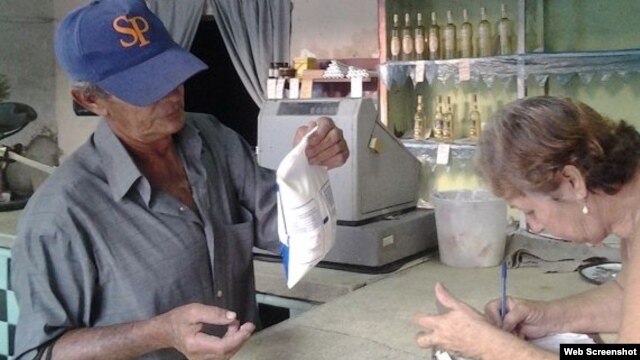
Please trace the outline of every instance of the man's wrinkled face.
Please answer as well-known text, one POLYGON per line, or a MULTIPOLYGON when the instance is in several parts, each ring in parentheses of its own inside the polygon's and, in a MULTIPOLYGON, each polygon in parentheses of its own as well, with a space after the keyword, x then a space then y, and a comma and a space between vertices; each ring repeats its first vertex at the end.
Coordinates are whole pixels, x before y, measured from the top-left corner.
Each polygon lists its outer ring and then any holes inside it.
POLYGON ((163 98, 147 106, 141 107, 129 104, 114 96, 96 101, 106 110, 105 118, 116 135, 125 142, 150 143, 170 136, 176 133, 182 129, 185 123, 184 102, 184 87, 180 86, 163 98))

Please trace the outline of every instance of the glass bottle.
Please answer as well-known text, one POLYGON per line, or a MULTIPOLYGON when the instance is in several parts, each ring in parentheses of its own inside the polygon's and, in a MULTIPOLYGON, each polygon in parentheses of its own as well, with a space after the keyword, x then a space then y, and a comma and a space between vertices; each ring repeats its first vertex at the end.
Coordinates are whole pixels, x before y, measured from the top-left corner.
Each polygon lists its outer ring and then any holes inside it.
POLYGON ((454 130, 454 122, 451 102, 450 95, 447 98, 447 109, 443 116, 442 138, 446 141, 450 141, 453 140, 454 134, 453 136, 454 130))
POLYGON ((482 57, 493 56, 492 48, 491 39, 492 38, 491 31, 491 25, 487 19, 485 7, 480 7, 481 20, 478 26, 478 56, 482 57))
POLYGON ((278 73, 278 63, 272 62, 271 61, 270 66, 268 71, 267 88, 267 99, 276 99, 276 89, 278 73))
POLYGON ((405 23, 402 32, 402 50, 401 57, 403 61, 413 60, 414 56, 414 50, 413 48, 414 44, 413 33, 412 35, 413 30, 410 24, 410 14, 405 12, 405 23))
POLYGON ((436 14, 437 13, 433 12, 431 14, 432 23, 429 29, 429 40, 428 38, 429 55, 431 60, 436 60, 440 59, 440 48, 439 44, 440 38, 440 27, 437 25, 436 14))
POLYGON ((424 140, 426 137, 426 117, 424 112, 423 97, 422 95, 417 95, 417 104, 416 111, 414 117, 414 139, 419 140, 424 140))
POLYGON ((469 58, 473 57, 473 47, 472 43, 473 35, 472 24, 469 22, 467 9, 463 9, 463 22, 460 28, 459 36, 460 38, 460 56, 463 58, 469 58))
POLYGON ((470 114, 470 122, 469 135, 472 140, 476 140, 479 138, 481 129, 481 117, 480 113, 478 109, 477 98, 476 94, 474 94, 472 100, 473 98, 472 105, 472 110, 470 114))
POLYGON ((447 11, 447 24, 444 29, 444 59, 452 59, 456 57, 456 47, 457 43, 456 36, 456 27, 453 23, 452 14, 450 10, 447 11))
POLYGON ((273 62, 271 62, 268 71, 268 78, 277 78, 278 71, 278 67, 277 63, 273 62))
POLYGON ((390 47, 391 59, 393 61, 399 60, 400 49, 401 45, 400 46, 399 27, 399 18, 398 14, 393 14, 393 27, 391 33, 390 47))
POLYGON ((433 124, 433 133, 434 137, 438 140, 442 140, 443 136, 443 127, 444 117, 442 111, 442 97, 438 95, 436 105, 436 111, 434 115, 433 124))
POLYGON ((498 32, 497 37, 497 53, 500 55, 509 55, 513 53, 512 46, 512 30, 513 26, 511 20, 507 16, 506 7, 503 3, 501 6, 501 18, 498 22, 497 28, 498 32))
POLYGON ((416 26, 414 30, 414 40, 415 46, 414 44, 415 56, 416 60, 422 60, 426 59, 425 54, 425 28, 422 21, 422 14, 417 12, 417 19, 416 26))

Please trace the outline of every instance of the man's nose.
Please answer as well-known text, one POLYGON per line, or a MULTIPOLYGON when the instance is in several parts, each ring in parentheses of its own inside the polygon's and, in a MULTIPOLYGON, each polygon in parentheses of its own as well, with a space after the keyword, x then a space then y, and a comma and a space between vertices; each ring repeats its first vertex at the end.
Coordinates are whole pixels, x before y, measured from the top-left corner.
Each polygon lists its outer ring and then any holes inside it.
POLYGON ((539 222, 528 219, 527 221, 527 225, 528 225, 530 231, 534 233, 539 233, 543 231, 544 230, 544 226, 539 222))
POLYGON ((181 99, 183 96, 184 91, 182 90, 184 89, 183 86, 179 86, 166 95, 164 99, 168 100, 172 100, 181 99))

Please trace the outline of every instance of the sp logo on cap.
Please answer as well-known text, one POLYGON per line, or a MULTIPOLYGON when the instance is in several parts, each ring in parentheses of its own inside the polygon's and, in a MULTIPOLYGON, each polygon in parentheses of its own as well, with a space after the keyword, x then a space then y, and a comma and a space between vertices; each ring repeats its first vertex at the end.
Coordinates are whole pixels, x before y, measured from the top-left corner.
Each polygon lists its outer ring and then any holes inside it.
POLYGON ((150 43, 150 41, 146 39, 144 35, 149 29, 149 24, 147 20, 140 16, 137 16, 129 18, 123 15, 114 19, 113 23, 113 27, 115 31, 121 34, 129 35, 132 39, 129 41, 125 41, 124 39, 120 39, 121 45, 126 48, 139 44, 138 46, 142 47, 150 43))

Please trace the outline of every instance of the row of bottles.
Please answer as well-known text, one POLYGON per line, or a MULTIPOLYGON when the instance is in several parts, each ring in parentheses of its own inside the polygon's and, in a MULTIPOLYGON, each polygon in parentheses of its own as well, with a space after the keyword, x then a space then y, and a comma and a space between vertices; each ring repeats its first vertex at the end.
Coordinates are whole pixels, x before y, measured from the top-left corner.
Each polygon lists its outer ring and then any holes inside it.
POLYGON ((514 34, 512 21, 508 17, 505 5, 503 3, 501 8, 502 14, 496 25, 496 35, 493 37, 491 24, 488 20, 486 11, 484 7, 480 8, 480 21, 477 26, 476 47, 474 52, 474 42, 473 27, 469 20, 467 9, 463 10, 462 15, 463 21, 459 29, 454 23, 452 12, 447 10, 447 24, 441 29, 437 22, 437 16, 435 12, 431 12, 431 24, 427 30, 424 25, 421 12, 416 14, 416 25, 412 26, 410 13, 404 13, 404 26, 400 28, 398 13, 393 15, 393 25, 390 38, 390 53, 392 61, 431 60, 478 57, 484 57, 496 55, 509 55, 513 53, 514 34))
POLYGON ((267 99, 299 98, 299 79, 295 77, 295 69, 289 66, 289 63, 283 62, 279 62, 277 63, 271 63, 268 70, 267 87, 267 99))
POLYGON ((414 127, 413 138, 417 140, 424 140, 429 138, 433 138, 438 141, 450 142, 458 138, 468 138, 474 141, 478 139, 481 131, 481 116, 478 108, 477 97, 474 93, 472 97, 472 102, 471 109, 466 120, 461 117, 457 125, 456 123, 450 96, 447 96, 447 102, 445 106, 442 101, 442 96, 437 96, 435 107, 435 112, 431 118, 428 117, 425 111, 424 99, 422 95, 417 95, 417 104, 414 119, 414 127), (460 125, 460 129, 456 128, 460 125))

